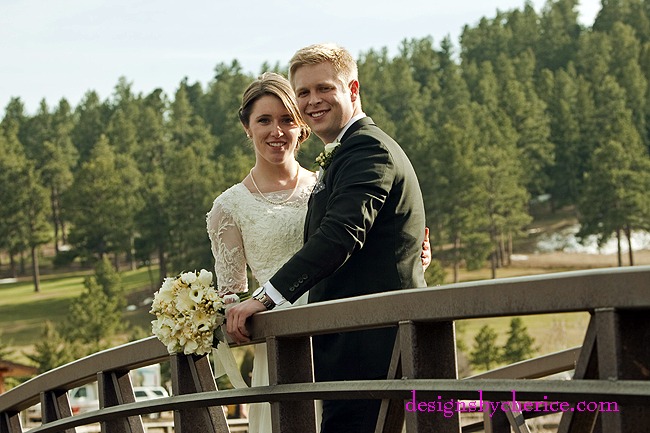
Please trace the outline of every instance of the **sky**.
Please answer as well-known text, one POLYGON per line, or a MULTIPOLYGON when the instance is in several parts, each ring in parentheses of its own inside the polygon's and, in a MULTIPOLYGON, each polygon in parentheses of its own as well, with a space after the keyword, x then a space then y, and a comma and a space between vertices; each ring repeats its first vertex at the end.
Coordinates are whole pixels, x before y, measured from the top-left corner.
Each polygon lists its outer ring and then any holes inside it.
MULTIPOLYGON (((94 89, 102 100, 110 98, 120 77, 126 78, 135 93, 147 94, 159 87, 172 97, 184 77, 191 83, 198 82, 205 86, 211 81, 216 65, 238 60, 245 72, 257 74, 264 62, 286 64, 297 49, 317 42, 335 42, 345 47, 355 56, 367 51, 387 48, 394 55, 403 40, 431 37, 436 48, 444 37, 450 37, 454 47, 459 48, 458 40, 464 25, 475 26, 482 17, 493 18, 497 12, 523 8, 526 0, 331 0, 319 3, 288 0, 0 0, 0 117, 12 97, 20 97, 29 116, 35 113, 43 98, 51 109, 63 98, 76 107, 86 92, 94 89)), ((600 0, 582 0, 578 8, 581 24, 591 26, 600 7, 600 0)), ((546 0, 531 0, 534 9, 540 13, 546 0)))

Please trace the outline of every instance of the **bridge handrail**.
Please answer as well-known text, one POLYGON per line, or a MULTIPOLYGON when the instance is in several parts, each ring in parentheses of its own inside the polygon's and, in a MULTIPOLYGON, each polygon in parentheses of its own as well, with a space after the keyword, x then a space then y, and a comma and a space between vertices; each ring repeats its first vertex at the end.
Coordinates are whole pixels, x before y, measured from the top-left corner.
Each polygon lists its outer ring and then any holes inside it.
MULTIPOLYGON (((454 284, 436 287, 405 290, 301 306, 279 311, 260 313, 253 318, 251 328, 254 342, 264 341, 268 338, 303 337, 319 334, 389 326, 405 322, 449 322, 462 319, 583 311, 595 312, 602 309, 623 310, 650 309, 650 265, 624 268, 611 268, 550 274, 454 284)), ((141 366, 162 362, 169 357, 164 346, 153 336, 145 339, 100 352, 50 371, 28 381, 0 396, 0 414, 21 411, 37 403, 42 392, 53 390, 67 390, 95 380, 99 371, 128 371, 141 366)), ((123 410, 139 411, 144 406, 150 407, 139 413, 155 412, 162 403, 132 403, 123 410)), ((237 399, 255 394, 254 390, 238 390, 219 395, 219 401, 228 396, 237 399)), ((164 399, 170 404, 183 399, 202 399, 183 395, 164 399)), ((110 413, 121 410, 113 407, 104 410, 110 413)), ((322 384, 312 384, 314 390, 319 390, 322 384)), ((300 385, 275 385, 282 387, 300 387, 300 385)), ((461 382, 453 381, 459 387, 461 382)), ((213 396, 205 396, 209 401, 213 396)))

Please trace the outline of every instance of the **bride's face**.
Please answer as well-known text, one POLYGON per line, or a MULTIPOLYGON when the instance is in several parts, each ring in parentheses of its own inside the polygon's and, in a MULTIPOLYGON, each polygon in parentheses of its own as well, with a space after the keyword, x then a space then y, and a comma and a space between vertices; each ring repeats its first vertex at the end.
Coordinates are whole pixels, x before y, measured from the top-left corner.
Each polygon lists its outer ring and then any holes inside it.
POLYGON ((298 144, 298 139, 301 129, 279 98, 271 95, 266 95, 261 97, 254 103, 249 120, 249 124, 246 131, 253 141, 257 158, 261 158, 273 164, 281 164, 294 159, 294 153, 298 144))

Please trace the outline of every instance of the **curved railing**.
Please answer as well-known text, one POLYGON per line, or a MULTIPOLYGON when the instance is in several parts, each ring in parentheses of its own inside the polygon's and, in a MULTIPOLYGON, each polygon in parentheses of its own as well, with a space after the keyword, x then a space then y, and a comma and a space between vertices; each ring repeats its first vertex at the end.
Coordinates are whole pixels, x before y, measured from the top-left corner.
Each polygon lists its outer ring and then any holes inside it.
MULTIPOLYGON (((558 432, 592 432, 595 426, 608 433, 646 431, 650 420, 650 266, 613 268, 476 282, 400 291, 308 305, 258 314, 251 320, 253 342, 267 341, 271 386, 217 391, 207 357, 168 355, 164 346, 153 337, 101 352, 47 372, 0 396, 0 433, 23 433, 19 412, 40 401, 44 423, 29 432, 74 432, 76 427, 100 422, 103 433, 144 432, 141 414, 174 410, 174 429, 178 433, 229 431, 220 405, 272 401, 274 432, 315 432, 314 399, 380 398, 384 400, 377 432, 400 432, 405 422, 407 432, 457 432, 461 430, 460 414, 411 410, 414 394, 419 402, 447 399, 477 400, 479 389, 485 402, 510 401, 514 389, 518 401, 566 401, 558 432), (457 377, 454 320, 475 318, 576 312, 589 311, 591 318, 582 347, 534 359, 458 381, 457 377), (310 340, 311 335, 381 327, 398 326, 398 334, 389 376, 385 381, 312 382, 310 340), (137 367, 171 360, 173 396, 135 403, 128 372, 137 367), (72 415, 66 393, 70 388, 98 380, 101 410, 72 415), (616 402, 618 411, 584 412, 575 410, 580 402, 616 402), (574 380, 529 380, 574 369, 574 380)), ((524 419, 540 414, 524 410, 489 413, 487 409, 481 421, 461 427, 463 431, 528 431, 524 419)))

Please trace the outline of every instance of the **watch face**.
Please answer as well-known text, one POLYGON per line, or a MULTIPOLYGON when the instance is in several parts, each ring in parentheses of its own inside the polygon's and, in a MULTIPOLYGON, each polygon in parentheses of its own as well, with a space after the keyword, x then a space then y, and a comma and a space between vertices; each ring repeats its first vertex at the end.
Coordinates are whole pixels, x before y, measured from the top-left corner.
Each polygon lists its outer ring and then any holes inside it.
POLYGON ((260 287, 254 291, 252 295, 252 297, 256 297, 263 293, 264 289, 263 287, 260 287))

